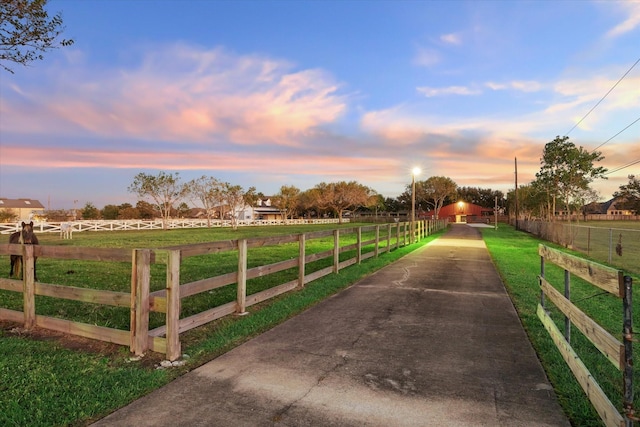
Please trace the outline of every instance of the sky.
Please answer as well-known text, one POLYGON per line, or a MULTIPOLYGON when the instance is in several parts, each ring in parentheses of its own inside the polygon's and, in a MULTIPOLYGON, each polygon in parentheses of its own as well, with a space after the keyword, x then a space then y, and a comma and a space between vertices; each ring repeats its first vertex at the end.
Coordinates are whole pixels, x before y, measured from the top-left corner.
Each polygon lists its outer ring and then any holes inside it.
POLYGON ((567 134, 572 142, 590 151, 597 149, 606 158, 595 165, 609 168, 608 178, 592 184, 605 201, 633 174, 640 175, 640 9, 640 1, 531 1, 235 0, 50 0, 47 6, 50 16, 60 11, 65 24, 64 37, 76 40, 72 46, 54 50, 27 67, 11 64, 15 75, 0 69, 0 197, 38 199, 47 209, 69 209, 90 203, 100 209, 108 204, 136 203, 137 197, 127 190, 137 174, 178 173, 182 183, 205 175, 273 196, 285 185, 307 190, 322 182, 355 181, 393 199, 411 184, 413 167, 422 169, 416 180, 445 175, 461 186, 487 188, 506 192, 515 187, 515 158, 519 186, 534 180, 545 144, 567 134))

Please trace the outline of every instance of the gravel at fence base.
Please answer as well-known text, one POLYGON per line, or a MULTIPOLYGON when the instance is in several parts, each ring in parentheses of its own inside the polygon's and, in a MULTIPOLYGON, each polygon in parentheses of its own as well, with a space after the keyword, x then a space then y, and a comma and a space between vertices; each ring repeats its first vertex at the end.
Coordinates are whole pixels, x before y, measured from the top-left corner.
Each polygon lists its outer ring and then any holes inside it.
POLYGON ((517 316, 477 230, 463 225, 454 225, 448 234, 284 323, 103 419, 96 426, 187 426, 224 425, 245 426, 272 425, 299 426, 322 425, 359 426, 433 426, 454 425, 479 426, 569 426, 517 316))

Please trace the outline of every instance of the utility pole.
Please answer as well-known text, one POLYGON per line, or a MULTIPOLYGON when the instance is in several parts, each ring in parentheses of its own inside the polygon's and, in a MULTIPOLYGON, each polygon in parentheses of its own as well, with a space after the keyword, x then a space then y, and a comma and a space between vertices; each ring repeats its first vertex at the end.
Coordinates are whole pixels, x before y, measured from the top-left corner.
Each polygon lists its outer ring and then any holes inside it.
POLYGON ((519 231, 519 222, 518 224, 519 212, 518 191, 518 183, 517 162, 517 157, 514 158, 515 162, 515 229, 519 231))

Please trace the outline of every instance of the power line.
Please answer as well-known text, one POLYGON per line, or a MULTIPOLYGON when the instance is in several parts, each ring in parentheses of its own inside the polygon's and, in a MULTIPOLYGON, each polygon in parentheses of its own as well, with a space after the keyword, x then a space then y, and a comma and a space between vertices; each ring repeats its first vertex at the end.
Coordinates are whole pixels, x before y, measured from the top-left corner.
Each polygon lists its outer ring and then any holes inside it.
POLYGON ((625 73, 613 86, 581 119, 563 136, 568 136, 570 132, 576 128, 598 105, 610 94, 613 90, 627 75, 640 61, 640 57, 625 73))
POLYGON ((640 163, 640 159, 639 159, 626 164, 627 165, 620 166, 612 170, 608 171, 604 174, 602 175, 609 175, 620 171, 636 164, 638 164, 640 163))
POLYGON ((610 138, 598 146, 593 149, 592 152, 603 146, 610 141, 616 137, 630 127, 639 121, 640 121, 640 117, 637 118, 637 119, 628 125, 620 131, 610 138))

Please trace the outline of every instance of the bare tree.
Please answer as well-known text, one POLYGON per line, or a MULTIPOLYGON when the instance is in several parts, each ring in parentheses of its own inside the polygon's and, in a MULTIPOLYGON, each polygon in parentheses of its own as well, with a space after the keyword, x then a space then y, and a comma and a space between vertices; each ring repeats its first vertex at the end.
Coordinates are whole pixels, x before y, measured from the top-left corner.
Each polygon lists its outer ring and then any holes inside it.
POLYGON ((189 181, 186 186, 193 199, 197 200, 204 210, 207 217, 207 226, 211 228, 211 220, 217 207, 218 209, 222 204, 223 183, 214 177, 208 177, 203 175, 202 177, 189 181))
MULTIPOLYGON (((10 62, 26 66, 36 60, 42 60, 44 52, 58 47, 57 40, 64 28, 61 13, 57 13, 51 19, 45 9, 48 0, 1 0, 0 5, 0 66, 10 73, 15 72, 4 63, 10 62)), ((68 46, 74 43, 74 39, 63 39, 59 42, 59 46, 68 46)))
POLYGON ((133 183, 128 187, 128 191, 136 194, 143 199, 147 197, 151 198, 162 215, 163 229, 167 230, 167 223, 175 204, 183 198, 187 193, 187 187, 180 183, 179 173, 169 174, 162 171, 156 176, 151 175, 144 173, 140 173, 134 177, 133 183))
POLYGON ((256 198, 256 188, 250 187, 246 192, 240 185, 232 185, 228 183, 224 183, 222 187, 222 202, 228 207, 233 230, 236 230, 238 226, 238 216, 247 205, 252 206, 256 198))

